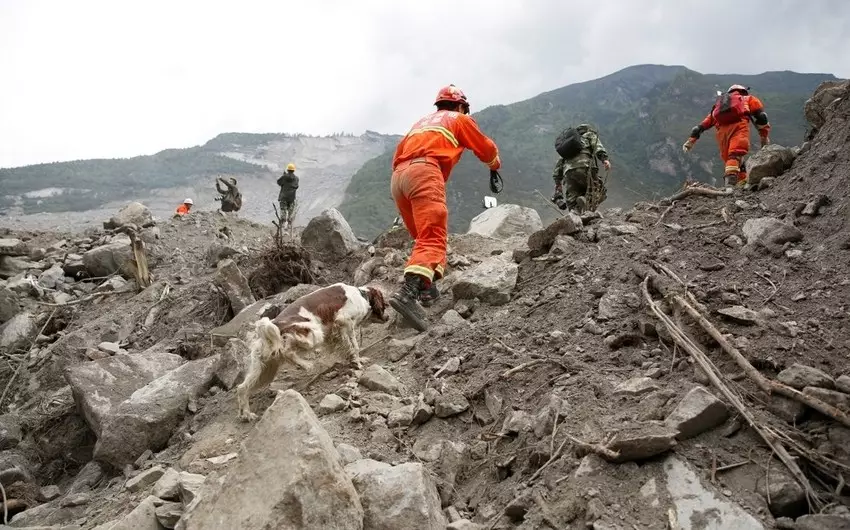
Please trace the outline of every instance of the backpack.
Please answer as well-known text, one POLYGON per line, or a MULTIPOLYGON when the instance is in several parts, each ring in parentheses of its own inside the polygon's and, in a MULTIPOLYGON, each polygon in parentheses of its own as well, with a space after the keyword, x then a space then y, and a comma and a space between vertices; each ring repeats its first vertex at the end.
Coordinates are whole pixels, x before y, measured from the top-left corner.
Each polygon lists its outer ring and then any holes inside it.
POLYGON ((561 157, 567 160, 571 159, 579 155, 584 148, 579 131, 576 128, 570 127, 563 130, 558 136, 555 141, 555 149, 561 157))
POLYGON ((746 117, 749 113, 748 103, 744 96, 737 92, 730 94, 728 93, 719 95, 711 112, 715 122, 719 125, 727 125, 735 123, 746 117))

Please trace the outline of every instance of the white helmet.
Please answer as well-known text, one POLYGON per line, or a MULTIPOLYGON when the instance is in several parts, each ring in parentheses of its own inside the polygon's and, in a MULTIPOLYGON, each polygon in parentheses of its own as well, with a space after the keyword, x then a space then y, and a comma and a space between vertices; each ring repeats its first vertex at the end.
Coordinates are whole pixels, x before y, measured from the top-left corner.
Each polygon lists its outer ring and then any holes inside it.
POLYGON ((183 201, 185 205, 186 204, 192 205, 194 204, 192 199, 191 198, 187 198, 183 201))

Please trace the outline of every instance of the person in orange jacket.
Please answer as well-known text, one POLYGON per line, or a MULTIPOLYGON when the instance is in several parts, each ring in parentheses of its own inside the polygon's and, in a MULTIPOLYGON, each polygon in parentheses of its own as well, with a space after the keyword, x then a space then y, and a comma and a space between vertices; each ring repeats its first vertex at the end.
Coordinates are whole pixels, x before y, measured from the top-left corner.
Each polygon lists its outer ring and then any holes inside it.
POLYGON ((693 128, 690 136, 683 146, 683 151, 688 152, 700 137, 701 133, 713 126, 716 127, 716 136, 720 151, 720 155, 725 164, 725 184, 729 187, 745 182, 747 177, 745 168, 741 162, 743 156, 749 152, 749 121, 753 121, 759 133, 761 148, 770 143, 769 134, 771 128, 762 102, 755 96, 749 94, 749 87, 733 84, 724 95, 718 92, 718 98, 710 113, 703 119, 701 123, 693 128))
POLYGON ((186 198, 182 204, 178 206, 173 217, 181 217, 189 213, 193 204, 193 200, 190 198, 186 198))
POLYGON ((420 331, 425 331, 428 326, 418 302, 429 305, 440 295, 434 282, 444 276, 446 265, 448 214, 445 185, 453 168, 460 159, 464 149, 469 149, 491 169, 491 189, 495 189, 494 179, 500 178, 497 172, 501 165, 498 149, 494 141, 482 133, 474 119, 469 115, 470 109, 467 98, 461 90, 452 84, 440 89, 435 101, 436 111, 423 117, 415 123, 397 146, 392 162, 391 193, 405 225, 415 242, 411 255, 404 270, 404 282, 400 289, 390 297, 390 304, 420 331))

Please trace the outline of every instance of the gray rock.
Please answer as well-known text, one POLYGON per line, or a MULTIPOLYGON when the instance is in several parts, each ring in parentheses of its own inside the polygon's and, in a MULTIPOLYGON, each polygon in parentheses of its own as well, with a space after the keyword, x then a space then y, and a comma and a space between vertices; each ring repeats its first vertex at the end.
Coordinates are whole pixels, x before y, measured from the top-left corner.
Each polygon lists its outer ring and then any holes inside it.
POLYGON ((791 366, 781 371, 777 376, 777 380, 796 389, 801 390, 807 386, 819 387, 829 389, 835 388, 835 382, 832 377, 821 371, 815 368, 796 363, 791 366))
POLYGON ((65 275, 64 269, 60 264, 56 263, 46 270, 47 271, 42 272, 38 279, 39 285, 47 289, 55 289, 60 281, 61 282, 65 275))
POLYGON ((407 463, 396 466, 368 459, 358 461, 348 465, 345 469, 351 478, 363 504, 364 516, 362 528, 372 530, 420 530, 443 529, 448 524, 442 512, 440 501, 436 487, 427 469, 421 463, 407 463))
POLYGON ((611 226, 612 233, 619 235, 633 235, 639 233, 640 229, 637 225, 631 224, 616 224, 611 226))
POLYGON ((94 290, 94 292, 124 292, 128 290, 128 282, 123 277, 115 276, 108 279, 99 285, 94 290))
POLYGON ((850 394, 816 387, 806 387, 802 390, 804 394, 814 397, 846 412, 850 414, 850 394))
POLYGON ((339 457, 330 438, 304 398, 292 389, 280 393, 242 444, 239 457, 228 469, 225 475, 202 494, 199 501, 188 508, 182 519, 186 530, 221 528, 239 528, 245 530, 279 528, 320 528, 330 530, 363 529, 364 510, 352 482, 339 463, 339 457))
POLYGON ((138 202, 131 202, 122 208, 107 221, 104 221, 103 225, 105 229, 114 229, 129 225, 134 225, 139 228, 153 223, 153 218, 149 208, 138 202))
POLYGON ((216 266, 221 260, 227 259, 233 256, 240 254, 238 250, 228 245, 225 245, 218 242, 213 242, 207 250, 205 256, 207 264, 212 267, 216 266))
POLYGON ((29 256, 29 249, 27 244, 21 240, 16 238, 0 238, 0 256, 29 256))
POLYGON ((732 307, 722 308, 717 310, 718 313, 739 323, 748 324, 759 324, 762 320, 760 314, 743 306, 730 306, 732 307))
POLYGON ((702 387, 696 387, 689 391, 665 421, 669 426, 679 431, 678 440, 684 440, 696 436, 721 424, 728 418, 728 409, 724 403, 702 387))
POLYGON ((42 270, 46 269, 46 265, 43 261, 37 262, 32 262, 25 258, 0 255, 0 279, 9 279, 18 275, 29 271, 42 270))
POLYGON ((795 158, 793 150, 777 144, 771 144, 762 148, 750 155, 746 162, 747 176, 747 184, 750 186, 756 186, 764 177, 776 177, 780 176, 790 168, 795 158))
POLYGON ((836 387, 839 391, 850 394, 850 375, 842 375, 836 379, 835 384, 836 382, 836 387))
POLYGON ((450 523, 446 526, 446 530, 486 530, 485 526, 475 523, 466 519, 460 519, 450 523))
POLYGON ((615 440, 607 445, 612 450, 620 453, 615 462, 637 461, 647 459, 672 449, 676 444, 676 438, 678 431, 660 423, 652 422, 642 422, 631 424, 627 424, 617 430, 615 440))
POLYGON ((425 423, 431 419, 434 414, 433 408, 423 400, 419 400, 414 408, 412 420, 411 421, 412 425, 420 425, 425 423))
POLYGON ((147 449, 160 450, 165 446, 173 430, 185 414, 188 403, 210 387, 218 358, 214 356, 182 364, 182 358, 170 354, 152 353, 150 354, 120 355, 72 366, 66 369, 65 375, 70 385, 75 399, 89 425, 98 437, 94 452, 95 457, 117 466, 132 462, 147 449))
POLYGON ((183 471, 179 473, 178 484, 178 489, 179 497, 184 506, 189 506, 199 495, 203 486, 204 486, 206 479, 203 475, 191 473, 183 471))
POLYGON ((93 277, 105 277, 117 272, 128 279, 132 277, 132 266, 133 256, 131 244, 129 237, 122 235, 115 238, 111 243, 91 249, 83 254, 82 260, 88 274, 93 277))
POLYGON ((61 492, 60 488, 56 485, 48 485, 40 488, 40 495, 44 501, 48 502, 58 498, 61 496, 61 492))
POLYGON ((483 236, 501 239, 505 239, 516 236, 527 236, 538 230, 542 230, 543 226, 539 213, 534 209, 513 204, 502 204, 492 208, 487 209, 472 219, 470 223, 468 233, 476 233, 483 236))
POLYGON ((225 389, 230 390, 240 383, 244 377, 245 372, 248 361, 248 355, 249 349, 247 344, 243 341, 237 338, 230 338, 220 356, 219 360, 215 368, 215 380, 225 389))
POLYGON ((612 466, 606 461, 595 454, 590 454, 583 457, 580 462, 574 473, 575 478, 594 476, 599 474, 605 470, 610 468, 612 466))
POLYGON ((478 298, 483 302, 493 305, 502 305, 510 302, 511 294, 516 285, 518 274, 518 266, 503 255, 489 257, 475 266, 460 273, 456 282, 452 287, 453 296, 455 300, 470 299, 478 298))
POLYGON ((379 235, 374 241, 374 245, 379 248, 383 248, 406 249, 409 245, 413 243, 413 239, 405 227, 403 225, 399 226, 393 227, 379 235))
POLYGON ((118 343, 112 342, 102 342, 98 344, 98 349, 102 351, 111 355, 113 355, 123 352, 118 343))
POLYGON ((519 410, 512 410, 507 416, 503 424, 501 431, 502 434, 518 434, 524 432, 531 432, 533 429, 533 417, 527 412, 519 410))
POLYGON ((770 471, 769 490, 768 495, 767 482, 764 475, 759 478, 756 487, 756 492, 766 499, 770 499, 768 506, 774 517, 797 517, 807 512, 807 504, 805 490, 793 478, 793 477, 778 466, 772 466, 770 471))
POLYGON ((335 394, 326 394, 318 405, 317 410, 319 414, 328 414, 342 410, 346 407, 346 401, 341 397, 335 394))
POLYGON ((156 508, 155 513, 157 521, 166 529, 174 529, 183 514, 184 509, 182 504, 178 502, 167 502, 156 508))
POLYGON ((598 302, 598 319, 604 321, 620 318, 634 313, 640 306, 640 299, 633 293, 629 293, 615 289, 608 289, 598 302))
POLYGON ((9 485, 18 482, 30 483, 33 482, 32 468, 28 460, 16 449, 12 450, 8 450, 0 451, 0 484, 9 485))
POLYGON ((21 307, 16 294, 6 287, 0 287, 0 324, 7 322, 20 312, 21 307))
POLYGON ((850 529, 850 516, 833 514, 808 514, 800 517, 796 520, 794 530, 846 530, 850 529))
POLYGON ((564 235, 559 235, 552 244, 548 255, 555 257, 564 257, 573 255, 576 251, 578 243, 573 237, 564 235))
POLYGON ((38 330, 36 317, 31 312, 21 312, 16 315, 0 326, 0 351, 9 352, 24 351, 28 349, 38 330))
POLYGON ((168 468, 156 482, 151 492, 151 494, 161 499, 168 500, 175 500, 179 499, 179 495, 180 473, 173 468, 168 468))
POLYGON ((684 461, 673 455, 664 460, 663 465, 666 481, 666 487, 674 504, 677 519, 683 530, 729 529, 744 530, 764 530, 764 526, 754 517, 737 505, 720 496, 703 484, 698 474, 684 461))
POLYGON ((806 406, 796 400, 785 397, 777 394, 772 394, 768 403, 768 410, 788 423, 795 424, 802 420, 806 412, 806 406))
POLYGON ((409 405, 405 405, 390 412, 387 418, 387 425, 389 428, 410 426, 413 420, 415 405, 411 404, 409 405))
POLYGON ((71 494, 90 491, 94 487, 103 479, 105 474, 102 465, 96 461, 90 461, 80 470, 66 493, 71 494))
POLYGON ((156 516, 156 497, 149 496, 145 499, 127 515, 116 524, 108 530, 162 530, 156 516))
POLYGON ((545 228, 534 233, 529 236, 527 245, 529 250, 530 257, 536 257, 541 256, 549 252, 558 235, 573 235, 583 230, 583 223, 580 217, 572 212, 565 212, 563 217, 559 218, 545 228))
POLYGON ((371 390, 393 394, 401 395, 404 389, 403 385, 390 373, 378 364, 372 364, 365 369, 359 379, 359 384, 371 390))
POLYGON ((470 406, 468 401, 463 394, 456 392, 449 392, 445 394, 442 394, 436 399, 434 409, 435 415, 439 418, 447 418, 461 413, 467 410, 470 406))
POLYGON ((624 382, 617 386, 614 391, 614 396, 638 396, 652 392, 659 389, 658 384, 652 378, 646 377, 635 377, 624 382))
POLYGON ((165 473, 165 469, 161 466, 158 465, 140 472, 140 473, 126 481, 126 488, 132 492, 138 492, 146 489, 156 483, 165 473))
POLYGON ((249 285, 247 280, 233 260, 229 259, 225 259, 218 263, 217 270, 214 283, 223 291, 227 297, 234 314, 237 314, 247 307, 255 303, 255 299, 249 285))
POLYGON ((470 325, 455 309, 450 309, 444 313, 441 318, 441 323, 445 324, 451 327, 464 327, 470 325))
POLYGON ((357 249, 360 245, 350 226, 340 212, 334 208, 329 208, 310 220, 301 235, 301 244, 308 250, 330 257, 343 257, 357 249))
POLYGON ((828 110, 835 101, 841 98, 846 90, 848 85, 846 81, 835 80, 837 81, 823 81, 816 89, 812 97, 807 100, 804 105, 804 113, 807 120, 816 130, 821 128, 825 123, 829 114, 828 110))
POLYGON ((343 467, 347 465, 363 458, 360 450, 353 446, 345 443, 339 443, 336 448, 340 458, 340 462, 343 467))
POLYGON ((22 441, 23 437, 21 429, 20 422, 17 417, 10 414, 0 415, 0 451, 14 448, 22 441))
POLYGON ((767 248, 771 248, 789 242, 800 242, 803 238, 803 233, 797 228, 778 219, 771 217, 762 217, 760 218, 749 219, 745 222, 742 230, 748 246, 759 246, 767 248))

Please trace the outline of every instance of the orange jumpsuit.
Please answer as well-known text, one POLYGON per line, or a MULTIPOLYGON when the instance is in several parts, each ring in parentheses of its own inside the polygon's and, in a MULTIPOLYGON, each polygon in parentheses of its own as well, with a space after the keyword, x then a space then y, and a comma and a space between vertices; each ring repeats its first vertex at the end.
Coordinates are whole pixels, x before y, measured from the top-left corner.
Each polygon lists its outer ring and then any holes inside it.
POLYGON ((190 209, 189 205, 188 205, 184 203, 179 206, 176 210, 176 214, 182 216, 189 213, 190 209))
POLYGON ((472 117, 458 112, 442 110, 428 115, 417 121, 398 145, 393 158, 392 167, 391 192, 406 227, 415 241, 412 253, 403 272, 416 274, 430 281, 441 278, 445 272, 448 222, 445 185, 453 168, 460 159, 464 149, 469 149, 492 170, 500 169, 501 164, 497 146, 492 140, 483 134, 472 117))
POLYGON ((750 116, 764 115, 764 123, 755 123, 761 138, 767 138, 771 127, 764 114, 764 104, 754 95, 744 95, 743 97, 749 110, 748 114, 735 123, 724 125, 717 125, 711 111, 697 127, 702 130, 707 130, 713 126, 717 127, 716 135, 721 157, 725 164, 725 175, 737 175, 738 183, 747 179, 746 171, 741 169, 741 160, 749 151, 749 128, 750 116))

